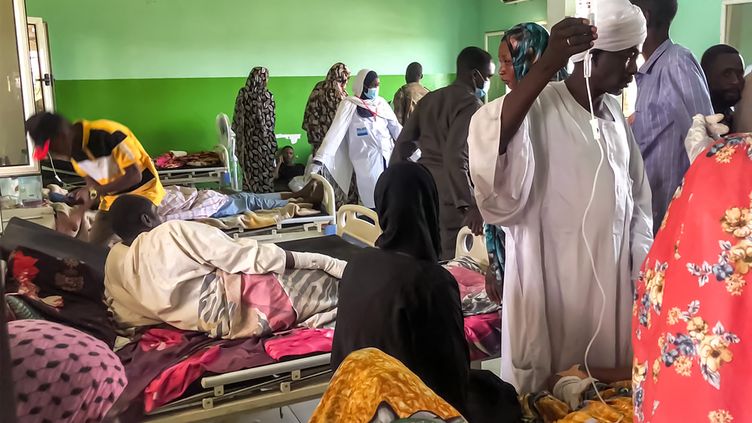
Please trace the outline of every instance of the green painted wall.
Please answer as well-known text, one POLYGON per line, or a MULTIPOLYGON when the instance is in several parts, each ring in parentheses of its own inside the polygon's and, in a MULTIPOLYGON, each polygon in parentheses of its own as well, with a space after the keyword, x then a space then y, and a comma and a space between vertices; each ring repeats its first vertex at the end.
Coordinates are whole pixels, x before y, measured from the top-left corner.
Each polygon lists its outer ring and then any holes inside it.
POLYGON ((672 25, 671 36, 674 41, 690 49, 695 55, 699 59, 706 49, 720 42, 721 6, 721 0, 679 0, 679 9, 676 17, 672 25))
MULTIPOLYGON (((672 38, 690 49, 699 57, 709 47, 720 42, 721 0, 679 0, 679 11, 672 27, 672 38)), ((482 0, 481 7, 480 24, 481 32, 505 30, 518 23, 529 21, 547 21, 547 0, 532 0, 506 5, 497 0, 482 0)), ((564 1, 562 0, 549 0, 553 1, 564 1)))
MULTIPOLYGON (((48 22, 56 87, 58 110, 72 118, 112 118, 131 127, 152 155, 172 149, 197 150, 211 147, 215 141, 214 118, 220 111, 232 115, 235 97, 249 70, 258 65, 269 67, 272 77, 269 85, 277 100, 277 133, 303 133, 300 129, 305 101, 316 81, 320 80, 334 61, 345 61, 354 72, 363 67, 374 67, 382 76, 382 95, 389 100, 402 81, 401 75, 407 63, 416 59, 424 64, 428 87, 437 88, 450 82, 456 55, 465 45, 483 45, 484 32, 503 30, 519 22, 546 20, 547 0, 531 0, 506 6, 498 0, 317 0, 313 2, 302 0, 27 0, 28 16, 40 16, 48 22)), ((680 10, 672 34, 675 40, 691 48, 697 56, 720 39, 720 0, 680 0, 680 10)), ((303 161, 309 149, 304 137, 297 152, 303 161)))
MULTIPOLYGON (((251 68, 260 65, 270 69, 270 88, 277 100, 277 133, 303 133, 301 126, 305 102, 315 83, 321 80, 333 62, 344 61, 354 72, 366 66, 382 74, 382 96, 389 100, 404 81, 402 75, 407 64, 416 60, 423 63, 427 87, 437 88, 450 82, 457 53, 468 44, 477 44, 478 0, 383 0, 375 1, 329 0, 213 0, 27 0, 28 15, 42 17, 48 22, 58 110, 72 118, 108 118, 120 121, 132 128, 149 152, 154 155, 173 149, 194 151, 211 147, 216 140, 215 117, 220 111, 232 115, 236 95, 251 68)), ((309 150, 305 136, 298 147, 300 160, 304 160, 309 150)))
MULTIPOLYGON (((520 3, 504 4, 498 0, 483 0, 481 4, 480 24, 481 32, 503 31, 519 23, 526 22, 547 21, 547 0, 530 0, 520 3)), ((496 57, 496 52, 491 53, 496 57)))
POLYGON ((342 61, 354 68, 377 67, 383 74, 402 74, 409 61, 420 60, 429 74, 454 72, 454 60, 459 49, 475 39, 472 31, 477 21, 476 0, 313 0, 27 0, 28 16, 42 16, 48 23, 52 39, 53 64, 59 79, 107 79, 229 77, 245 76, 251 67, 261 64, 267 66, 273 76, 308 76, 324 74, 333 62, 342 61))
MULTIPOLYGON (((480 45, 483 46, 485 33, 492 32, 504 31, 522 22, 538 22, 547 20, 547 0, 530 0, 520 3, 504 4, 498 0, 483 0, 481 4, 480 25, 480 45)), ((492 100, 504 95, 506 89, 499 76, 495 75, 492 79, 491 87, 488 99, 492 100)), ((498 48, 501 40, 500 36, 489 37, 489 52, 494 59, 498 70, 498 48)))
MULTIPOLYGON (((150 154, 155 155, 170 150, 181 150, 196 151, 210 148, 217 143, 215 116, 222 112, 232 115, 238 89, 245 83, 245 78, 171 78, 163 79, 61 80, 56 83, 56 97, 58 109, 71 118, 108 118, 124 123, 135 133, 150 154)), ((301 128, 303 112, 309 94, 315 84, 322 77, 277 77, 270 79, 270 90, 274 93, 277 106, 277 133, 304 133, 301 128)), ((389 100, 404 81, 404 76, 382 76, 381 95, 389 100)), ((424 81, 430 89, 446 85, 452 80, 452 75, 427 75, 424 81)), ((299 161, 305 161, 310 149, 305 138, 295 146, 299 161)))

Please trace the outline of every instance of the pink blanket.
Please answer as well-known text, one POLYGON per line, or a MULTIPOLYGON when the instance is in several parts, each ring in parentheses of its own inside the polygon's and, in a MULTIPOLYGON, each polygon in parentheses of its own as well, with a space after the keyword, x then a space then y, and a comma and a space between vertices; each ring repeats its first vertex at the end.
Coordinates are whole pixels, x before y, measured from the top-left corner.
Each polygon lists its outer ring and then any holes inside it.
POLYGON ((298 357, 331 352, 334 334, 334 330, 330 329, 295 329, 288 335, 274 337, 266 341, 264 345, 265 350, 268 355, 275 360, 280 361, 289 357, 298 357))

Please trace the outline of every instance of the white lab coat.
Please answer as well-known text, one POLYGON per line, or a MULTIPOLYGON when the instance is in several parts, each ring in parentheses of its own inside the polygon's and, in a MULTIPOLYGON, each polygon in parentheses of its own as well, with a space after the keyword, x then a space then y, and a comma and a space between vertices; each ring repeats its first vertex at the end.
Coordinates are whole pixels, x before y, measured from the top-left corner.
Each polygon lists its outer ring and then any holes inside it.
MULTIPOLYGON (((314 160, 323 164, 333 176, 337 184, 345 193, 349 192, 353 169, 355 171, 359 193, 362 205, 369 208, 375 208, 374 191, 379 177, 386 168, 392 153, 395 141, 400 135, 402 128, 388 102, 381 97, 377 97, 373 100, 364 100, 355 96, 349 96, 341 102, 334 119, 314 160), (357 107, 363 107, 375 113, 374 117, 365 118, 358 115, 357 107)), ((368 70, 360 71, 354 84, 354 92, 363 92, 363 81, 368 70)))
POLYGON ((594 266, 605 293, 605 312, 601 329, 589 356, 589 366, 613 368, 630 365, 631 357, 631 335, 632 285, 652 243, 651 194, 639 149, 616 100, 608 95, 602 100, 616 121, 599 120, 604 160, 595 185, 595 195, 585 223, 585 231, 594 261, 592 266, 582 234, 582 220, 591 194, 600 157, 599 148, 590 130, 589 113, 576 102, 564 83, 552 83, 542 91, 504 155, 498 155, 503 98, 484 106, 472 119, 468 139, 471 178, 474 182, 477 203, 486 222, 506 227, 506 265, 504 279, 502 330, 502 377, 523 392, 534 392, 543 388, 549 375, 584 362, 585 350, 598 325, 603 299, 593 271, 594 266))
POLYGON ((316 160, 325 165, 334 177, 336 182, 346 194, 349 190, 352 172, 354 168, 361 202, 366 207, 375 208, 374 191, 377 180, 386 167, 391 156, 395 140, 399 137, 402 127, 386 101, 381 96, 372 101, 349 97, 341 102, 333 122, 316 156, 316 160), (357 106, 363 107, 366 103, 368 108, 377 112, 377 116, 372 118, 363 118, 357 114, 357 106))

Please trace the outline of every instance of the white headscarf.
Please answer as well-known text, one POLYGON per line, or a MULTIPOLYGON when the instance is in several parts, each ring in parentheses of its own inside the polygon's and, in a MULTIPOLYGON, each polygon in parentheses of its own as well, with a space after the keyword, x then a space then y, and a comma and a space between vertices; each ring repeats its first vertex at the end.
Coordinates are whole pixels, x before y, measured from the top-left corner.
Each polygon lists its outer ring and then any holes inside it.
POLYGON ((363 92, 365 79, 368 74, 372 70, 368 69, 361 69, 357 74, 353 84, 353 93, 355 97, 360 97, 363 92))
POLYGON ((347 97, 344 101, 349 102, 357 107, 366 107, 380 117, 389 120, 397 120, 392 108, 386 100, 379 96, 373 99, 362 99, 361 96, 364 91, 364 85, 366 77, 372 70, 370 69, 362 69, 357 74, 353 83, 353 95, 347 97))
MULTIPOLYGON (((646 20, 640 8, 632 4, 627 0, 593 0, 593 7, 595 19, 594 25, 598 28, 598 39, 594 41, 593 49, 612 52, 624 50, 636 46, 642 46, 647 36, 646 20)), ((584 61, 587 51, 571 57, 574 63, 584 61)))

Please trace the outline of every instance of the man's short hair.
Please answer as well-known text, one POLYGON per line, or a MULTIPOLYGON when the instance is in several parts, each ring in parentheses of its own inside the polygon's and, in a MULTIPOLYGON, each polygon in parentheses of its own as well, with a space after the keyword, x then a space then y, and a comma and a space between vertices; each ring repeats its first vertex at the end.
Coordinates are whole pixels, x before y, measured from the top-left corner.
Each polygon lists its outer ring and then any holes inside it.
POLYGON ((733 47, 725 44, 721 44, 710 47, 703 55, 701 61, 701 66, 706 75, 710 72, 713 64, 718 57, 724 54, 731 54, 740 55, 739 51, 733 47))
POLYGON ((489 53, 482 49, 477 47, 467 47, 461 51, 457 58, 457 73, 467 72, 478 69, 482 69, 489 65, 492 61, 492 57, 489 53))
POLYGON ((151 201, 141 196, 128 194, 117 197, 109 209, 109 219, 113 232, 125 241, 129 241, 135 238, 141 233, 147 230, 141 216, 145 214, 154 215, 154 207, 151 201))
POLYGON ((414 62, 409 64, 406 70, 406 80, 408 83, 413 82, 419 82, 423 75, 423 69, 421 64, 417 62, 414 62))

